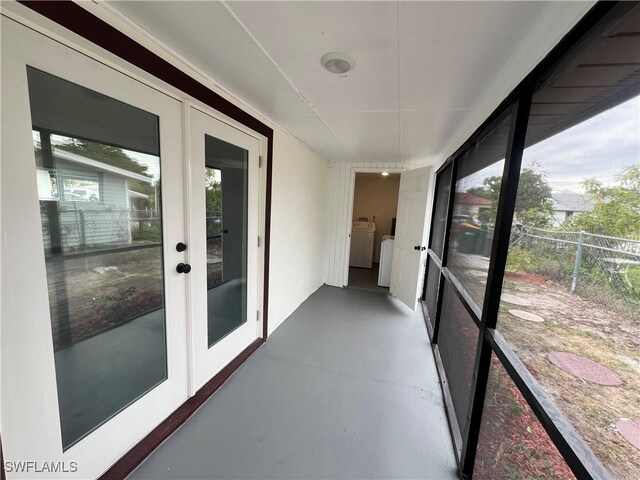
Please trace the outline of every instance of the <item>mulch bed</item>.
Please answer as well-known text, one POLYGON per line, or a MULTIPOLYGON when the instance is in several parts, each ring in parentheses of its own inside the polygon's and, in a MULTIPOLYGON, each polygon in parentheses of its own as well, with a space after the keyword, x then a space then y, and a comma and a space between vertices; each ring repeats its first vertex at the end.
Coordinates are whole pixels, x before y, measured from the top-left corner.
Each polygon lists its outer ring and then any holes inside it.
POLYGON ((485 479, 509 479, 513 478, 550 480, 575 478, 573 474, 518 390, 496 358, 494 356, 489 382, 479 441, 479 447, 475 463, 474 478, 485 479))

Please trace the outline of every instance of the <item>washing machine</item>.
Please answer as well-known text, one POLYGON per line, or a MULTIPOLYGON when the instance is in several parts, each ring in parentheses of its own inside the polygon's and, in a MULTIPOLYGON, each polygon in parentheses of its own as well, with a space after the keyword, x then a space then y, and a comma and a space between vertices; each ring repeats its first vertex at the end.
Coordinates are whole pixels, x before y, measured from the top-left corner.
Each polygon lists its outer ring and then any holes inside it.
POLYGON ((352 225, 350 256, 349 266, 353 267, 368 268, 372 268, 372 263, 374 247, 374 241, 376 226, 374 222, 365 222, 355 221, 352 225))

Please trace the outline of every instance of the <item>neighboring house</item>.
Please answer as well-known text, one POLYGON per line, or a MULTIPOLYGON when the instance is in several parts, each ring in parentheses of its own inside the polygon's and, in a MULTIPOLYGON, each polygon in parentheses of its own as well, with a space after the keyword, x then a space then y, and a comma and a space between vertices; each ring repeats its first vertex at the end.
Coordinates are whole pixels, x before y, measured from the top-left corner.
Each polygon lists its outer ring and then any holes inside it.
POLYGON ((489 209, 492 205, 492 201, 482 197, 467 192, 455 193, 455 215, 463 215, 470 216, 474 219, 479 219, 481 211, 489 209))
POLYGON ((561 224, 568 218, 576 213, 592 211, 593 207, 593 202, 588 195, 569 192, 556 192, 552 194, 554 217, 553 221, 555 226, 559 226, 561 224))
MULTIPOLYGON (((60 235, 64 249, 74 250, 88 247, 125 246, 132 242, 130 223, 132 219, 131 210, 138 210, 149 196, 129 189, 129 181, 135 181, 151 184, 152 178, 79 155, 56 148, 54 155, 57 174, 53 179, 48 169, 38 168, 37 173, 39 198, 42 203, 54 202, 58 204, 60 235)), ((51 240, 48 229, 43 229, 45 248, 51 248, 51 240)), ((51 225, 48 218, 52 210, 42 207, 41 212, 44 222, 51 225)))

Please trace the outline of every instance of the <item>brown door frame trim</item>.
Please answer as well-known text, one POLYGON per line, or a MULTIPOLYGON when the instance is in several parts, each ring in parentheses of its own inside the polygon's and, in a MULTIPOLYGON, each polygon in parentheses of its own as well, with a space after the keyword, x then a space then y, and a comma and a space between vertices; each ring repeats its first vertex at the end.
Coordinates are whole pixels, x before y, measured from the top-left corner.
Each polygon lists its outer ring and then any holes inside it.
MULTIPOLYGON (((268 329, 270 237, 273 155, 273 129, 145 47, 72 1, 31 1, 17 0, 22 4, 74 33, 99 46, 124 60, 231 118, 267 138, 264 258, 263 321, 262 338, 258 338, 158 426, 126 453, 99 478, 104 479, 120 479, 127 476, 167 438, 181 426, 267 339, 268 329)), ((4 463, 0 468, 0 474, 4 480, 4 463)))

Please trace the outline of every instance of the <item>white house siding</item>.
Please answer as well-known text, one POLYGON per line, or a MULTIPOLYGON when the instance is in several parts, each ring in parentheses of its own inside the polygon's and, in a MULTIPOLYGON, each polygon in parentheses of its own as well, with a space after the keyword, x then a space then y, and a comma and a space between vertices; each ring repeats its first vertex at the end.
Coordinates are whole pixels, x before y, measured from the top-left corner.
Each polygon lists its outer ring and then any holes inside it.
MULTIPOLYGON (((63 247, 65 251, 77 249, 104 246, 116 247, 129 245, 131 241, 130 214, 128 208, 126 180, 123 176, 117 175, 107 172, 98 172, 77 167, 67 162, 57 161, 57 167, 60 174, 68 177, 83 176, 90 174, 97 175, 100 183, 100 201, 96 202, 88 201, 59 201, 59 215, 62 233, 63 247)), ((51 247, 51 240, 48 228, 48 219, 45 211, 41 210, 41 218, 43 225, 43 235, 44 245, 47 250, 51 247)))
POLYGON ((274 330, 310 295, 324 283, 324 267, 326 263, 326 250, 328 226, 329 200, 329 163, 279 129, 274 132, 273 178, 272 199, 270 273, 269 298, 269 334, 274 330))

